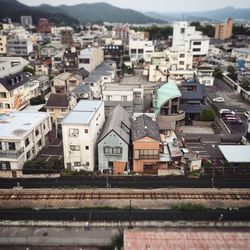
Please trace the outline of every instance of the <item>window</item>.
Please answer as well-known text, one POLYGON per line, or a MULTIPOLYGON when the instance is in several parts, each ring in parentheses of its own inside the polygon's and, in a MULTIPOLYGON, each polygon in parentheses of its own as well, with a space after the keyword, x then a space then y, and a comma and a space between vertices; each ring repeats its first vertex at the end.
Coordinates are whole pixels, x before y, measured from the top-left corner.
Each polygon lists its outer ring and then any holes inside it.
POLYGON ((68 110, 64 108, 60 110, 62 111, 60 112, 66 112, 68 110))
POLYGON ((85 146, 85 149, 88 150, 89 150, 89 146, 85 146))
POLYGON ((38 136, 39 134, 39 130, 37 128, 35 131, 35 135, 38 136))
POLYGON ((113 161, 109 161, 108 163, 108 167, 112 169, 113 169, 113 161))
POLYGON ((81 166, 81 162, 74 162, 74 166, 81 166))
POLYGON ((89 166, 91 164, 88 162, 86 162, 86 166, 89 166))
POLYGON ((179 61, 179 65, 184 65, 184 61, 179 61))
POLYGON ((0 170, 11 170, 11 167, 10 162, 6 161, 0 161, 0 170))
POLYGON ((201 42, 193 42, 193 45, 201 45, 201 42))
POLYGON ((79 63, 88 64, 90 64, 90 59, 88 58, 80 58, 79 61, 79 63))
POLYGON ((121 155, 123 150, 122 149, 121 147, 104 147, 104 154, 109 155, 121 155))
POLYGON ((142 149, 144 150, 139 150, 139 159, 158 159, 159 157, 159 150, 147 149, 142 149))
POLYGON ((88 129, 85 129, 85 133, 88 133, 88 129))
POLYGON ((144 53, 144 49, 138 49, 138 54, 143 54, 144 53))
POLYGON ((109 95, 106 97, 107 101, 111 101, 112 100, 112 96, 109 95))
POLYGON ((200 52, 202 50, 199 48, 193 48, 193 52, 200 52))
POLYGON ((39 147, 42 145, 42 141, 40 139, 37 144, 38 148, 39 147))
POLYGON ((71 163, 67 163, 66 166, 67 164, 67 169, 71 169, 71 163))
POLYGON ((121 96, 121 101, 127 101, 127 96, 121 96))
POLYGON ((135 92, 134 95, 134 99, 141 99, 141 93, 139 92, 135 92))
POLYGON ((9 142, 8 145, 9 150, 16 150, 15 143, 11 142, 9 142))
POLYGON ((31 155, 29 150, 26 155, 27 161, 29 159, 31 155))
POLYGON ((136 49, 131 49, 131 54, 136 54, 136 49))
POLYGON ((184 34, 185 32, 185 28, 181 28, 181 34, 184 34))
POLYGON ((75 137, 79 135, 79 129, 71 129, 73 128, 69 129, 69 134, 72 138, 74 136, 75 137))
POLYGON ((70 150, 75 151, 80 151, 80 146, 78 145, 70 145, 70 150))
POLYGON ((0 141, 0 150, 2 150, 2 143, 0 141))
POLYGON ((180 57, 181 58, 185 58, 185 54, 180 54, 179 58, 180 57))

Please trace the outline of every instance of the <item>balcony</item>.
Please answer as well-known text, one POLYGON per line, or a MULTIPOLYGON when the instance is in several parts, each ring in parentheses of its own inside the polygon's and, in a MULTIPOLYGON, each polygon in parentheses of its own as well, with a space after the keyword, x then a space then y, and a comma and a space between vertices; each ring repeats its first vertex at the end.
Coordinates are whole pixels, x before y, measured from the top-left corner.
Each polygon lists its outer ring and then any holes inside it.
POLYGON ((185 119, 185 112, 180 110, 179 113, 169 115, 163 116, 165 115, 159 115, 158 119, 157 119, 158 121, 167 122, 175 122, 180 121, 185 119))
POLYGON ((23 154, 24 150, 24 148, 19 149, 21 150, 0 150, 0 159, 3 158, 18 159, 21 154, 23 154))

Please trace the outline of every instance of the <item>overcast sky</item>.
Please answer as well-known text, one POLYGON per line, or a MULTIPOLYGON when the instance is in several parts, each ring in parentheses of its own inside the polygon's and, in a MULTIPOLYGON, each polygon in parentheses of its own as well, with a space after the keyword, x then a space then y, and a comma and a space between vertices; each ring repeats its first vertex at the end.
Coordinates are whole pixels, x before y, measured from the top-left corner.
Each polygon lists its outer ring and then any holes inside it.
POLYGON ((201 0, 152 0, 154 1, 148 0, 107 0, 103 1, 99 0, 69 0, 71 1, 63 0, 20 0, 18 1, 28 5, 38 5, 44 3, 52 5, 57 5, 64 4, 71 5, 83 3, 106 2, 118 7, 125 8, 129 8, 141 11, 158 11, 163 12, 176 11, 180 12, 181 11, 193 11, 210 10, 219 8, 227 6, 233 6, 237 8, 250 8, 250 0, 209 0, 205 1, 201 0))

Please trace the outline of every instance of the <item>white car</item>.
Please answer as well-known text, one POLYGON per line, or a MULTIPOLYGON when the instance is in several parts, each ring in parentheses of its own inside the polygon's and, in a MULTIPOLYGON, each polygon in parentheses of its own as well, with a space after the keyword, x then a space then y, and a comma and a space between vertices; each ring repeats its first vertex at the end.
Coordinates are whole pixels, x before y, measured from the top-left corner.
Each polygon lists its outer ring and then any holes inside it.
POLYGON ((228 114, 235 115, 235 112, 228 109, 220 109, 219 112, 221 115, 225 114, 223 115, 228 114))
POLYGON ((245 111, 244 114, 247 118, 250 118, 250 111, 245 111))
POLYGON ((213 98, 213 102, 224 102, 225 101, 223 97, 216 97, 218 98, 213 98))

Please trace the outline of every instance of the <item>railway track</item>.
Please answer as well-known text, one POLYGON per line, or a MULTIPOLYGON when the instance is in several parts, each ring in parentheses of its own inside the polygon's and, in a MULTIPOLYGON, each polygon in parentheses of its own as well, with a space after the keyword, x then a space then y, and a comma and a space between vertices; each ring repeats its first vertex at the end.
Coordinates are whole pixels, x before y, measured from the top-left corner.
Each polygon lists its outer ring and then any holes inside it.
POLYGON ((124 199, 129 200, 189 200, 250 200, 250 192, 231 192, 227 193, 217 192, 191 193, 175 192, 169 193, 171 192, 105 192, 60 192, 62 193, 54 192, 10 192, 6 193, 0 193, 0 200, 11 200, 15 201, 22 200, 108 200, 112 199, 116 200, 120 200, 124 199))

